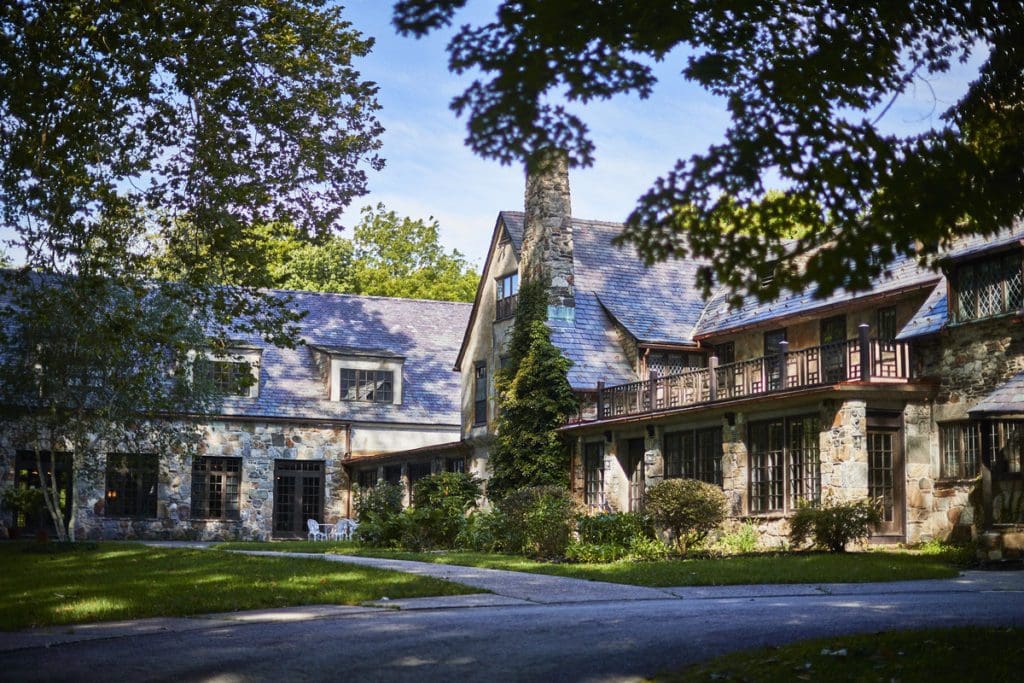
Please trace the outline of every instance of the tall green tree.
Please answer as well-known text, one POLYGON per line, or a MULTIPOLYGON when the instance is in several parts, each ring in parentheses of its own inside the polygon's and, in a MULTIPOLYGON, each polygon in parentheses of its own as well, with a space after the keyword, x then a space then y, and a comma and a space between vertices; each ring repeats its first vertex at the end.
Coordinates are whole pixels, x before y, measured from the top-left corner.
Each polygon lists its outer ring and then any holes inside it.
POLYGON ((366 171, 382 167, 375 84, 362 80, 355 65, 373 44, 344 20, 342 7, 319 0, 198 1, 53 3, 36 0, 14 0, 0 5, 0 219, 15 231, 14 244, 24 250, 26 266, 41 272, 122 278, 126 283, 146 272, 145 235, 158 235, 181 256, 183 281, 193 287, 170 289, 228 317, 245 317, 251 326, 282 342, 289 318, 286 302, 261 296, 248 286, 263 257, 247 234, 248 226, 277 222, 290 224, 309 237, 328 234, 353 198, 366 193, 366 171), (211 288, 226 273, 240 288, 211 288), (191 232, 178 230, 184 222, 196 226, 191 232))
POLYGON ((510 491, 527 486, 554 485, 567 487, 569 482, 570 450, 565 440, 557 431, 577 409, 577 400, 567 378, 571 363, 551 341, 551 332, 546 323, 547 309, 547 287, 545 282, 536 281, 523 284, 519 291, 517 312, 509 347, 509 361, 496 375, 496 387, 500 408, 494 445, 490 453, 491 478, 488 483, 488 495, 497 501, 510 491))
MULTIPOLYGON (((458 250, 445 251, 439 241, 438 222, 402 217, 380 205, 365 207, 351 239, 334 234, 310 239, 292 225, 277 223, 249 226, 242 233, 252 255, 248 263, 250 270, 245 276, 249 282, 270 288, 459 301, 473 301, 480 276, 458 250)), ((155 275, 182 280, 189 258, 180 254, 175 244, 189 240, 188 233, 197 229, 188 223, 179 227, 179 233, 184 239, 162 244, 151 261, 155 275)), ((223 285, 241 285, 238 267, 208 272, 213 281, 223 285)))
MULTIPOLYGON (((553 147, 567 149, 575 166, 591 165, 595 152, 582 105, 621 94, 650 95, 658 83, 652 65, 660 60, 677 60, 683 76, 722 98, 731 120, 723 140, 705 152, 677 162, 641 198, 628 220, 625 235, 649 260, 693 256, 710 258, 697 279, 707 295, 714 281, 727 284, 737 294, 775 295, 756 286, 757 266, 793 253, 810 255, 804 267, 781 272, 775 283, 798 291, 813 284, 821 296, 838 289, 864 290, 887 262, 918 247, 927 262, 946 241, 963 234, 989 235, 1013 222, 1024 210, 1024 13, 1020 1, 872 2, 783 0, 779 2, 627 0, 621 2, 502 0, 491 22, 460 27, 449 44, 450 69, 479 76, 451 102, 453 110, 468 117, 468 144, 480 155, 507 163, 530 160, 537 150, 553 147), (942 74, 974 52, 985 56, 979 75, 939 117, 917 134, 887 133, 885 116, 901 94, 942 74), (794 245, 783 247, 788 224, 809 228, 794 245), (768 184, 777 180, 781 193, 765 199, 768 184)), ((419 37, 451 23, 466 0, 401 0, 395 4, 395 25, 404 33, 419 37)))
POLYGON ((361 219, 353 233, 355 293, 387 296, 458 301, 472 301, 476 292, 479 275, 458 250, 445 251, 439 241, 439 223, 431 218, 426 221, 399 216, 393 211, 386 210, 382 203, 374 207, 363 208, 361 219))

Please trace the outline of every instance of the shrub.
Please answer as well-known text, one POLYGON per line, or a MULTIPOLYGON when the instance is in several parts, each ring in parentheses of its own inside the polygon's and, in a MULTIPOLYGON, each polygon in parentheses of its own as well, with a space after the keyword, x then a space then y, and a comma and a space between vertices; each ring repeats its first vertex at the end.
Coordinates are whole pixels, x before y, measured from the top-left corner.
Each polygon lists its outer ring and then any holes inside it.
POLYGON ((650 561, 664 559, 668 556, 669 548, 658 539, 642 536, 635 536, 624 544, 612 543, 595 543, 571 540, 565 552, 566 559, 571 562, 588 563, 607 563, 619 561, 650 561))
POLYGON ((596 515, 583 517, 579 524, 579 534, 581 542, 595 544, 612 544, 627 548, 632 540, 637 537, 654 538, 653 528, 649 518, 645 515, 637 513, 603 513, 596 515))
POLYGON ((502 543, 507 551, 523 553, 534 558, 545 559, 562 557, 569 543, 576 521, 575 505, 565 489, 555 486, 540 486, 515 490, 506 495, 499 504, 499 509, 504 518, 502 543))
POLYGON ((835 503, 827 499, 822 505, 816 507, 804 501, 800 503, 796 512, 790 520, 790 541, 795 546, 802 546, 810 537, 815 547, 822 548, 832 552, 844 552, 848 542, 864 539, 869 535, 872 527, 882 521, 878 507, 874 502, 863 500, 853 502, 835 503))
POLYGON ((658 483, 647 492, 646 509, 655 525, 670 532, 678 552, 683 554, 689 546, 702 540, 725 519, 727 500, 721 489, 713 485, 690 479, 671 479, 658 483))
POLYGON ((507 522, 505 516, 500 510, 494 509, 488 511, 472 513, 467 519, 466 523, 456 538, 455 543, 456 547, 485 552, 494 552, 507 550, 506 536, 507 522))
POLYGON ((712 547, 712 551, 729 555, 751 553, 757 550, 759 543, 759 537, 756 529, 752 524, 746 523, 721 534, 712 547))
POLYGON ((465 526, 467 513, 477 505, 477 500, 482 493, 480 480, 466 473, 452 473, 446 472, 432 475, 416 482, 413 495, 414 508, 419 511, 430 511, 414 517, 425 525, 420 528, 420 543, 426 547, 439 548, 450 548, 455 545, 456 539, 465 526))
POLYGON ((375 487, 361 492, 356 501, 356 508, 359 525, 355 535, 358 540, 371 546, 386 547, 398 545, 403 534, 402 506, 403 490, 401 486, 384 483, 380 483, 375 487))

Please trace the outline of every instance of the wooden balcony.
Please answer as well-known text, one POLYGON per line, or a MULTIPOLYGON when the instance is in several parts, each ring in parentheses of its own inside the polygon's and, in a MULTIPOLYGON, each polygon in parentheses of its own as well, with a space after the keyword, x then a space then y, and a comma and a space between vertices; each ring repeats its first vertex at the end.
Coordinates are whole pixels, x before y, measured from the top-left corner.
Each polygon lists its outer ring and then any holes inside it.
POLYGON ((514 317, 517 309, 517 293, 510 296, 496 300, 496 305, 495 322, 499 321, 509 319, 514 317))
POLYGON ((702 404, 851 382, 902 383, 912 379, 909 343, 868 338, 865 327, 860 338, 790 352, 783 341, 778 354, 721 365, 712 356, 709 367, 662 377, 653 376, 648 380, 607 387, 599 384, 597 395, 597 420, 645 414, 702 404))

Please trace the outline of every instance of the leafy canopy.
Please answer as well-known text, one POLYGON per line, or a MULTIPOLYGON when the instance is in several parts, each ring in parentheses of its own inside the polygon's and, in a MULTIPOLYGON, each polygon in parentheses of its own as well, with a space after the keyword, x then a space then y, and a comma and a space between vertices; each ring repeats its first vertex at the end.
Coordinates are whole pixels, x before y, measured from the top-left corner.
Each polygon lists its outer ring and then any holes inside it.
POLYGON ((235 289, 209 289, 214 273, 227 273, 231 281, 247 286, 262 257, 248 234, 249 226, 277 221, 295 225, 303 235, 326 235, 353 198, 366 193, 366 171, 382 167, 375 84, 362 80, 354 65, 373 45, 342 18, 342 8, 319 0, 197 1, 56 3, 24 0, 0 3, 0 219, 16 233, 12 242, 24 252, 26 267, 42 272, 132 278, 147 274, 146 235, 157 235, 170 243, 182 259, 181 278, 193 288, 180 291, 228 318, 248 314, 253 326, 279 342, 289 319, 282 302, 235 289), (185 233, 177 229, 184 221, 197 227, 185 233))
MULTIPOLYGON (((358 294, 470 302, 475 296, 479 275, 458 250, 445 251, 439 242, 439 224, 432 219, 425 220, 402 217, 380 205, 363 209, 352 238, 331 235, 310 239, 291 224, 272 223, 247 226, 241 234, 252 256, 251 269, 244 277, 250 282, 268 288, 358 294)), ((184 279, 189 257, 180 253, 177 246, 183 240, 171 240, 160 244, 151 266, 155 275, 176 280, 184 279)), ((243 283, 236 268, 228 268, 209 273, 217 284, 239 285, 243 283)), ((189 224, 181 224, 177 230, 182 237, 197 229, 189 224)))
MULTIPOLYGON (((1018 2, 850 2, 846 0, 755 2, 625 0, 621 2, 502 0, 490 23, 461 26, 448 46, 451 71, 480 74, 451 104, 468 119, 468 144, 480 155, 507 163, 529 160, 537 149, 565 148, 576 166, 592 164, 595 151, 581 110, 589 101, 623 94, 650 95, 657 84, 651 64, 661 60, 680 61, 683 76, 723 99, 732 120, 723 140, 689 159, 681 159, 644 194, 628 219, 624 235, 650 262, 675 256, 708 258, 697 279, 707 295, 716 279, 737 294, 753 292, 770 299, 782 287, 800 290, 814 282, 821 297, 840 287, 862 291, 896 255, 913 253, 917 240, 927 261, 944 242, 962 233, 994 234, 1024 210, 1024 6, 1018 2), (881 123, 895 99, 919 82, 939 76, 974 52, 987 54, 979 76, 931 127, 912 135, 887 134, 881 123), (757 265, 784 257, 784 238, 796 226, 807 228, 790 251, 811 254, 803 269, 782 269, 773 288, 758 289, 757 265), (783 191, 765 198, 772 177, 783 191)), ((403 34, 421 36, 451 23, 466 0, 401 0, 395 4, 394 23, 403 34)))

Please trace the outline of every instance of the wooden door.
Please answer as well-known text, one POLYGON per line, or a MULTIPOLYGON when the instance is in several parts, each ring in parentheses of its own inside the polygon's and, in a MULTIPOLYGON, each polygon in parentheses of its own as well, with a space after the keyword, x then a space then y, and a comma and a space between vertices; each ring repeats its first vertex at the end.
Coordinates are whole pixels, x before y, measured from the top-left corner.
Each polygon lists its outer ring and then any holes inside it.
POLYGON ((868 492, 871 499, 879 502, 883 519, 876 529, 877 536, 903 536, 905 503, 903 482, 904 478, 903 457, 898 430, 878 429, 868 429, 867 436, 868 474, 868 492))
POLYGON ((765 332, 763 338, 764 347, 765 391, 774 391, 782 388, 782 364, 780 343, 786 340, 786 329, 779 329, 765 332))
POLYGON ((643 510, 645 487, 644 458, 645 446, 643 438, 631 439, 627 442, 627 474, 629 478, 629 496, 628 507, 630 512, 637 512, 643 510))
POLYGON ((303 537, 307 532, 307 519, 314 519, 323 524, 324 492, 324 470, 322 461, 295 461, 277 460, 275 464, 275 477, 273 523, 273 532, 275 537, 303 537))
POLYGON ((822 381, 828 383, 835 383, 847 380, 846 342, 846 333, 847 323, 845 314, 820 320, 820 336, 822 372, 822 381))

